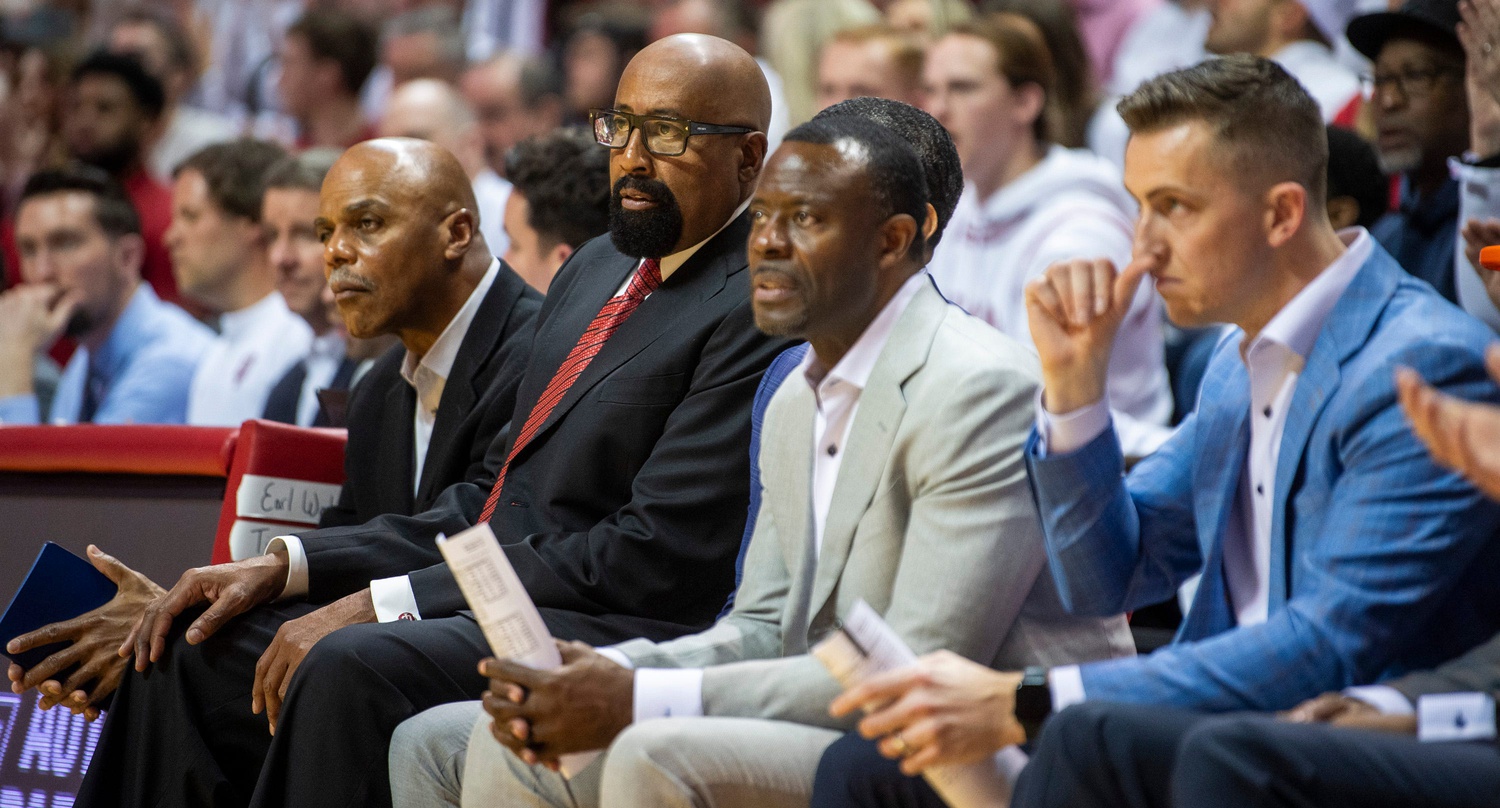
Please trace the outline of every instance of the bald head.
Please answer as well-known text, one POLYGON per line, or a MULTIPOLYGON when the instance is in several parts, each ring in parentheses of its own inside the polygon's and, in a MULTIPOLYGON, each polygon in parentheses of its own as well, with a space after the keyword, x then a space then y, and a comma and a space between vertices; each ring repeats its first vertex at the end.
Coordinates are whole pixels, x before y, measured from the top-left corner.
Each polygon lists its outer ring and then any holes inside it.
POLYGON ((331 184, 345 185, 390 198, 400 204, 422 205, 446 215, 461 208, 471 211, 477 220, 477 204, 470 181, 462 166, 451 152, 438 143, 410 137, 382 137, 360 143, 346 150, 330 170, 324 185, 324 194, 328 193, 331 184))
POLYGON ((724 226, 739 205, 752 193, 766 155, 770 99, 765 79, 753 57, 727 40, 701 34, 680 34, 655 42, 635 55, 622 75, 615 96, 615 109, 626 114, 690 121, 730 128, 726 131, 689 133, 679 155, 675 148, 656 145, 665 154, 652 153, 642 132, 632 131, 623 145, 610 151, 611 204, 610 231, 614 246, 625 254, 640 257, 664 257, 702 241, 724 226))
POLYGON ((657 41, 640 51, 627 66, 621 80, 622 89, 629 81, 664 87, 675 86, 684 108, 680 115, 696 121, 752 127, 763 132, 768 128, 771 114, 771 95, 763 73, 753 57, 742 48, 724 39, 702 34, 678 34, 657 41))
POLYGON ((492 260, 478 227, 477 207, 468 176, 453 155, 435 143, 407 138, 382 138, 353 145, 332 166, 321 189, 316 230, 324 245, 324 262, 329 284, 351 335, 365 339, 395 332, 415 355, 423 355, 470 294, 492 260))

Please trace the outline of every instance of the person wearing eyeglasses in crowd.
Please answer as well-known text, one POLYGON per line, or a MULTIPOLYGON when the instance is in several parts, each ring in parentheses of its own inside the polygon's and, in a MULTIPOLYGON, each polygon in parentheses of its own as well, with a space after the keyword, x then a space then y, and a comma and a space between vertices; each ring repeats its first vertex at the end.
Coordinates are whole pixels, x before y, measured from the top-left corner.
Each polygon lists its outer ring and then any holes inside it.
MULTIPOLYGON (((1459 21, 1458 0, 1409 0, 1397 10, 1357 16, 1346 28, 1350 43, 1373 62, 1372 72, 1364 78, 1376 133, 1375 145, 1381 170, 1399 179, 1400 204, 1371 229, 1371 234, 1410 273, 1428 282, 1449 300, 1457 302, 1455 255, 1459 201, 1459 183, 1450 176, 1449 159, 1463 155, 1469 139, 1470 116, 1464 88, 1465 57, 1454 29, 1459 21)), ((1483 156, 1500 165, 1500 154, 1483 156)))
MULTIPOLYGON (((391 734, 401 721, 432 706, 481 696, 486 683, 475 668, 490 650, 433 541, 487 521, 555 637, 603 646, 639 637, 660 641, 705 629, 719 613, 731 588, 749 497, 748 464, 751 404, 763 371, 790 341, 764 336, 753 325, 746 246, 750 224, 745 212, 765 155, 771 95, 751 55, 714 36, 679 35, 652 44, 633 59, 620 82, 615 108, 599 115, 602 146, 610 146, 610 237, 582 244, 551 283, 506 432, 487 447, 483 465, 443 492, 428 512, 275 538, 264 556, 190 571, 146 612, 125 650, 136 659, 118 691, 77 805, 389 806, 387 755, 391 734)), ((375 200, 340 207, 362 215, 334 226, 329 249, 348 239, 383 243, 394 220, 424 215, 432 232, 472 231, 471 195, 459 202, 426 190, 436 179, 414 161, 416 196, 435 201, 408 214, 375 200)), ((456 251, 433 235, 425 250, 456 251)))

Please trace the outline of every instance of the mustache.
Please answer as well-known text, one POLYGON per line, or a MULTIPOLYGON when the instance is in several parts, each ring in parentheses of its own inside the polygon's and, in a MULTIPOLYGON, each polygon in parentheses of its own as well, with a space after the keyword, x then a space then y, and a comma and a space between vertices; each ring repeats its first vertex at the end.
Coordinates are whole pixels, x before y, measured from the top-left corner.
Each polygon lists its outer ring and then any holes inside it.
POLYGON ((332 271, 328 276, 327 282, 330 287, 341 287, 358 289, 364 291, 374 291, 375 287, 372 282, 355 274, 346 268, 341 267, 332 271))
POLYGON ((790 262, 778 261, 762 261, 751 271, 751 280, 752 284, 768 278, 782 281, 785 285, 792 286, 799 285, 798 276, 791 268, 790 262))
POLYGON ((670 203, 676 199, 670 188, 662 181, 646 177, 624 176, 615 182, 612 188, 612 198, 616 203, 620 200, 622 191, 627 189, 641 192, 662 203, 670 203))

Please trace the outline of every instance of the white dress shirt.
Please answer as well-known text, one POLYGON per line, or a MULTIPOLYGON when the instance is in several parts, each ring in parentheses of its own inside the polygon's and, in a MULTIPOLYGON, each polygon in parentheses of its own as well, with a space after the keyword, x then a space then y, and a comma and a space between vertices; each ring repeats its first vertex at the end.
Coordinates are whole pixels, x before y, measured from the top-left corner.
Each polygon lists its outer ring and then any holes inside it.
MULTIPOLYGON (((812 487, 813 547, 815 560, 820 558, 823 533, 847 440, 864 388, 898 320, 923 285, 929 283, 927 272, 919 271, 903 284, 839 361, 819 379, 814 370, 819 364, 814 350, 809 350, 798 369, 813 391, 815 406, 812 454, 813 464, 812 487)), ((633 713, 635 722, 660 717, 702 715, 702 669, 643 669, 636 672, 633 713)), ((633 667, 627 657, 615 648, 603 648, 599 652, 623 666, 633 667)))
POLYGON ((335 329, 313 339, 309 352, 305 360, 306 372, 299 394, 296 415, 296 424, 300 426, 311 426, 316 418, 320 405, 317 392, 330 386, 347 353, 347 340, 341 332, 335 329))
POLYGON ((245 309, 223 314, 220 319, 220 333, 204 355, 193 378, 188 402, 187 423, 191 425, 238 426, 245 420, 262 417, 271 390, 290 368, 307 355, 313 339, 313 333, 305 321, 289 309, 279 292, 273 292, 245 309))
MULTIPOLYGON (((401 369, 402 378, 416 390, 417 402, 413 415, 414 453, 413 492, 419 487, 438 408, 446 382, 459 349, 483 301, 499 274, 500 261, 493 257, 488 269, 468 298, 423 357, 419 361, 408 350, 401 369)), ((407 611, 415 615, 415 601, 407 576, 371 581, 371 589, 376 611, 382 622, 401 618, 407 611)), ((299 537, 287 535, 275 537, 267 546, 267 553, 285 548, 289 561, 288 579, 280 599, 303 597, 308 592, 308 570, 305 552, 299 537)))
MULTIPOLYGON (((1274 315, 1261 332, 1247 344, 1241 341, 1241 355, 1250 378, 1250 446, 1223 538, 1224 564, 1230 600, 1240 627, 1258 624, 1268 620, 1269 567, 1272 517, 1276 508, 1275 471, 1282 435, 1296 383, 1330 311, 1371 254, 1374 241, 1363 228, 1351 228, 1339 233, 1347 249, 1274 315)), ((1038 426, 1043 454, 1074 452, 1109 427, 1110 413, 1100 402, 1060 416, 1052 415, 1038 402, 1038 426)), ((1054 668, 1050 674, 1055 711, 1086 698, 1077 665, 1054 668)))

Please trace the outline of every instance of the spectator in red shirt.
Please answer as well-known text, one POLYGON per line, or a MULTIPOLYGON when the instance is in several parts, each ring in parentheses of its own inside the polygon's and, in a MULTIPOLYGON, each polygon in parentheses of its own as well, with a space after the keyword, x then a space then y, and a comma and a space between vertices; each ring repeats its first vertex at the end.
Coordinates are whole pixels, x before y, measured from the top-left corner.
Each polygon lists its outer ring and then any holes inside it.
POLYGON ((126 190, 140 218, 145 246, 142 274, 162 300, 178 301, 179 295, 162 238, 171 220, 171 192, 148 175, 146 161, 151 133, 164 108, 165 96, 161 83, 149 74, 135 57, 99 52, 84 59, 73 71, 66 95, 62 124, 63 137, 69 156, 109 172, 126 190))

